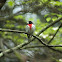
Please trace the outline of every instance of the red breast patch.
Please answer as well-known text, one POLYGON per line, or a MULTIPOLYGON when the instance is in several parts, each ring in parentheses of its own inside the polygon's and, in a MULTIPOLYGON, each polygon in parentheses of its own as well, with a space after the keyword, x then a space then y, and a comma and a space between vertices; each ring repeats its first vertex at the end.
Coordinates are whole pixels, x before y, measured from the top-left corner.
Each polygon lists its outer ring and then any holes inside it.
POLYGON ((28 24, 28 26, 30 27, 30 31, 32 27, 32 24, 28 24))

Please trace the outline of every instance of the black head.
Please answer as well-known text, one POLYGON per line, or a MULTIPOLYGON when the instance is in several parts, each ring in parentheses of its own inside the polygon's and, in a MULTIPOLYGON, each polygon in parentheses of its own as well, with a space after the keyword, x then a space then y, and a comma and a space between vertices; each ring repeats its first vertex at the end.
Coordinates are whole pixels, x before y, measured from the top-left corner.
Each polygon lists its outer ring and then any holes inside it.
POLYGON ((31 21, 28 22, 29 24, 33 24, 33 22, 31 21))

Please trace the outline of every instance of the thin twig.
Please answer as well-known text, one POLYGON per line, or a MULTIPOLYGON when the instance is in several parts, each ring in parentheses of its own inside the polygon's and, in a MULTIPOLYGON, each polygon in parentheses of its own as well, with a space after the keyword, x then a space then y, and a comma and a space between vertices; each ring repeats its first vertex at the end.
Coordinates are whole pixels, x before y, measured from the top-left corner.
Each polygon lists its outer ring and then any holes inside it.
MULTIPOLYGON (((45 43, 40 39, 36 36, 32 35, 34 38, 38 39, 39 42, 45 46, 53 50, 54 51, 56 51, 62 53, 62 51, 57 50, 50 47, 49 46, 49 45, 45 43)), ((23 33, 28 34, 23 31, 14 30, 6 29, 0 29, 0 31, 5 32, 12 32, 19 33, 23 33)), ((24 49, 21 47, 23 47, 29 44, 31 42, 26 42, 28 43, 25 43, 21 45, 21 44, 11 49, 15 50, 20 48, 24 49)), ((13 50, 9 49, 5 51, 0 53, 0 57, 4 55, 6 53, 8 53, 12 51, 13 50)), ((45 29, 46 29, 46 28, 45 27, 45 29)))
POLYGON ((20 33, 26 33, 24 31, 14 30, 8 29, 4 29, 0 28, 0 31, 5 32, 9 32, 20 33))
POLYGON ((50 44, 58 32, 62 25, 62 22, 59 27, 53 36, 47 44, 50 44))
MULTIPOLYGON (((34 45, 36 46, 27 46, 22 49, 34 48, 38 48, 45 47, 47 46, 41 45, 43 46, 39 45, 34 45)), ((62 45, 49 45, 49 47, 62 47, 62 45)))
MULTIPOLYGON (((39 32, 36 36, 38 36, 47 29, 53 25, 61 20, 62 20, 62 17, 59 18, 55 21, 48 25, 39 32)), ((33 41, 35 38, 32 39, 32 40, 33 41)))
POLYGON ((33 37, 34 37, 42 44, 52 50, 58 52, 62 53, 62 51, 57 50, 53 48, 49 47, 49 45, 45 43, 40 39, 36 36, 33 35, 33 37))
POLYGON ((48 25, 40 31, 37 35, 38 36, 47 29, 53 25, 61 20, 62 20, 62 16, 61 18, 59 18, 55 21, 48 25))
MULTIPOLYGON (((29 44, 31 42, 26 42, 28 43, 21 44, 13 48, 9 49, 7 49, 7 50, 0 53, 0 57, 1 57, 6 53, 14 52, 12 51, 14 50, 21 49, 22 50, 24 48, 21 48, 29 44)), ((48 47, 50 46, 46 44, 40 39, 36 36, 32 35, 34 37, 37 39, 38 39, 39 42, 45 46, 53 50, 54 51, 62 53, 62 51, 56 50, 50 47, 48 47)), ((27 34, 27 33, 26 32, 26 34, 27 34)))
POLYGON ((10 49, 8 49, 0 53, 0 57, 4 56, 6 53, 10 53, 14 51, 12 50, 16 50, 21 48, 22 51, 23 48, 21 47, 23 47, 29 44, 31 42, 25 42, 27 43, 20 44, 15 47, 14 47, 10 49))

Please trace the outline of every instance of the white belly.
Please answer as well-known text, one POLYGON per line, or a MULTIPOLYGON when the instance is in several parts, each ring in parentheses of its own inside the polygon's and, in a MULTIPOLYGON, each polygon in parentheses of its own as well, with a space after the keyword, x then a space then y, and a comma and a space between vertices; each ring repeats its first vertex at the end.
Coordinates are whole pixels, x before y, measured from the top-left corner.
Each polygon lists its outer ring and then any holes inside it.
POLYGON ((35 25, 32 24, 32 27, 30 31, 30 28, 27 24, 26 28, 26 32, 29 34, 33 34, 35 30, 35 25))

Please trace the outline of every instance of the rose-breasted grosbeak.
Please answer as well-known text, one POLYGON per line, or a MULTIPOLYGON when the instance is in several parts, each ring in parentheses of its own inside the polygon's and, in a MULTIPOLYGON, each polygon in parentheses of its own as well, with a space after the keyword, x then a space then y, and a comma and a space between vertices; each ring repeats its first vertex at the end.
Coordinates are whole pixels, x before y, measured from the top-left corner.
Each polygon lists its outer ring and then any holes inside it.
MULTIPOLYGON (((28 39, 31 37, 29 36, 33 34, 35 30, 35 26, 32 21, 28 21, 26 28, 26 32, 30 35, 26 35, 28 36, 28 39)), ((29 41, 29 40, 28 40, 28 41, 29 41)))

